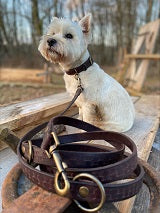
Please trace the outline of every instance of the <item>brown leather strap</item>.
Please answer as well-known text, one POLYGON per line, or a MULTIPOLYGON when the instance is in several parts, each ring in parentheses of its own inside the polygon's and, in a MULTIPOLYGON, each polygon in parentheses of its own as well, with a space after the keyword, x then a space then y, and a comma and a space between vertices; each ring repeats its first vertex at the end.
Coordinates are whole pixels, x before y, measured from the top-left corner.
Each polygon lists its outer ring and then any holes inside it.
MULTIPOLYGON (((58 146, 56 150, 60 155, 62 159, 69 167, 65 170, 70 183, 70 195, 67 195, 74 199, 91 202, 99 202, 100 196, 99 188, 92 182, 87 180, 83 180, 73 181, 73 177, 78 174, 83 172, 92 174, 102 182, 105 189, 106 197, 106 202, 113 202, 123 200, 135 195, 141 187, 143 179, 144 172, 141 166, 137 164, 137 152, 136 147, 132 140, 122 134, 114 132, 106 132, 92 125, 77 119, 62 116, 53 118, 51 124, 53 132, 54 130, 54 126, 58 124, 63 124, 73 126, 88 132, 60 136, 58 137, 61 145, 58 146), (99 146, 76 143, 80 141, 93 140, 102 140, 102 139, 106 141, 115 148, 109 148, 106 146, 99 146), (89 190, 89 194, 86 198, 82 198, 79 194, 79 188, 82 186, 87 186, 89 190), (133 180, 126 183, 114 184, 116 183, 109 183, 114 181, 134 177, 133 180), (124 145, 129 148, 131 154, 124 153, 124 145)), ((33 153, 32 164, 40 165, 40 170, 35 169, 34 167, 28 164, 28 144, 25 142, 30 139, 39 131, 47 125, 45 123, 28 132, 21 140, 18 146, 18 150, 17 151, 20 163, 25 174, 31 181, 49 191, 55 192, 54 187, 54 177, 56 169, 53 159, 48 159, 45 150, 48 150, 50 145, 54 144, 54 140, 51 136, 50 140, 46 140, 41 147, 42 140, 32 140, 33 146, 33 153)))
MULTIPOLYGON (((65 114, 68 110, 74 103, 79 96, 83 91, 83 89, 81 85, 78 85, 77 89, 74 96, 71 101, 68 105, 64 110, 64 111, 59 114, 58 116, 61 116, 65 114)), ((42 145, 43 148, 43 143, 44 145, 47 141, 51 140, 51 136, 50 132, 51 133, 53 128, 52 124, 52 120, 55 118, 51 119, 50 120, 47 125, 45 130, 44 133, 42 145)))
POLYGON ((88 61, 86 61, 81 65, 78 67, 70 69, 66 71, 66 74, 70 75, 74 75, 79 73, 83 71, 85 71, 93 64, 93 60, 90 56, 87 60, 88 61))

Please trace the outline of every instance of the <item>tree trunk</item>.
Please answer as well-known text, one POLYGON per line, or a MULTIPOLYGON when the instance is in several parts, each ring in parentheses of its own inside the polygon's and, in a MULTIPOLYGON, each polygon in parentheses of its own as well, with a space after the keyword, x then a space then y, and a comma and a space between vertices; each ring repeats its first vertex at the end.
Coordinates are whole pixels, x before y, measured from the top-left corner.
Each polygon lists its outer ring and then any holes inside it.
POLYGON ((38 6, 38 0, 32 0, 32 38, 35 43, 37 43, 39 39, 39 38, 42 34, 42 20, 40 20, 38 6))
POLYGON ((16 20, 17 22, 16 17, 16 8, 15 1, 17 0, 13 0, 13 23, 14 29, 13 27, 14 33, 13 31, 14 36, 14 40, 17 47, 18 46, 18 42, 17 33, 17 25, 16 20))
POLYGON ((58 17, 58 0, 53 0, 54 10, 54 16, 58 17))
POLYGON ((148 6, 146 14, 146 23, 150 22, 151 20, 152 10, 153 4, 153 0, 148 0, 148 6))
POLYGON ((4 38, 6 43, 9 44, 10 43, 8 34, 7 33, 6 26, 4 22, 4 18, 3 13, 5 9, 2 4, 0 0, 0 27, 2 34, 3 32, 3 36, 4 38))

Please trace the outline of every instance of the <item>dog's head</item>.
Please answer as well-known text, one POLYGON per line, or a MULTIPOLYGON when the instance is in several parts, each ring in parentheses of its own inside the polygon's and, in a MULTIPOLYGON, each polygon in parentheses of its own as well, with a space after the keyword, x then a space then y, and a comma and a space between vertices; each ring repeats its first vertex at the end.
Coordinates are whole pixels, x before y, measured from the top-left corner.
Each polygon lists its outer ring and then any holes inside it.
POLYGON ((74 22, 72 21, 67 19, 54 17, 51 23, 48 28, 47 34, 44 35, 41 40, 38 49, 45 58, 50 61, 54 63, 64 63, 66 62, 73 63, 81 57, 86 50, 90 39, 91 14, 89 14, 85 16, 78 22, 74 22))

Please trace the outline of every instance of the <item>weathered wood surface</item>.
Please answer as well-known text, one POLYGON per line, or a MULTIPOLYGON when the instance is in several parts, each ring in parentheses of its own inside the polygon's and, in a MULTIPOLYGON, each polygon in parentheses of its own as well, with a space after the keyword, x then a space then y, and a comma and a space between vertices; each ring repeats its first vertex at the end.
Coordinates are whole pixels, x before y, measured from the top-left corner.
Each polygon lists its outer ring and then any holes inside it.
MULTIPOLYGON (((64 110, 71 100, 70 96, 65 92, 65 93, 56 94, 27 101, 11 105, 4 107, 0 107, 0 113, 1 117, 0 118, 0 131, 5 128, 8 128, 13 131, 17 131, 28 126, 34 126, 34 124, 36 124, 44 122, 54 115, 57 115, 64 110)), ((75 113, 78 112, 77 108, 73 105, 71 108, 66 114, 70 115, 75 113)))
MULTIPOLYGON (((159 120, 160 104, 159 106, 160 100, 158 96, 143 96, 135 103, 136 113, 136 118, 134 126, 131 130, 126 133, 129 137, 131 137, 136 144, 137 145, 138 155, 140 158, 147 161, 147 160, 149 156, 154 139, 159 125, 159 120)), ((131 212, 132 208, 135 198, 132 198, 125 201, 119 202, 119 204, 117 204, 118 210, 123 213, 127 213, 131 212)))
MULTIPOLYGON (((154 139, 159 125, 160 109, 160 98, 159 96, 155 96, 149 95, 151 96, 143 96, 135 101, 136 117, 134 125, 132 129, 125 133, 128 136, 136 143, 138 152, 138 156, 142 159, 147 161, 147 160, 149 156, 154 139)), ((119 211, 123 213, 127 213, 131 212, 131 211, 135 198, 131 198, 117 203, 115 205, 119 211)), ((109 211, 107 211, 107 207, 106 209, 102 209, 102 212, 110 213, 110 209, 109 211)), ((102 144, 106 144, 105 143, 101 141, 102 144)), ((91 143, 95 143, 97 142, 93 142, 91 143)))
MULTIPOLYGON (((140 158, 147 160, 150 153, 150 152, 155 135, 159 124, 159 120, 158 119, 160 110, 159 105, 160 100, 158 96, 143 96, 139 98, 134 98, 133 100, 135 104, 136 112, 136 116, 135 123, 133 127, 130 131, 126 132, 125 134, 132 138, 135 142, 138 148, 138 154, 140 158)), ((127 213, 131 212, 132 206, 134 202, 134 198, 117 203, 116 205, 119 211, 123 213, 127 213)), ((8 120, 4 123, 5 128, 7 124, 11 123, 13 124, 9 126, 13 129, 11 130, 15 129, 15 124, 19 122, 19 129, 21 125, 23 126, 25 122, 20 122, 23 117, 23 112, 21 116, 21 117, 16 118, 15 122, 12 122, 8 120)), ((107 212, 107 207, 105 207, 99 212, 107 212)), ((26 116, 29 119, 32 113, 30 111, 28 115, 28 112, 26 116)), ((55 108, 57 113, 57 108, 62 108, 56 104, 55 108)), ((43 118, 43 112, 39 114, 42 116, 41 122, 43 118)), ((1 122, 0 128, 3 128, 3 126, 1 122)), ((67 129, 68 132, 74 130, 68 129, 67 129)), ((61 99, 61 104, 65 101, 61 99)), ((48 117, 48 113, 46 117, 47 119, 48 117)), ((12 118, 9 115, 10 119, 12 118)), ((63 95, 61 94, 63 96, 64 96, 64 92, 63 95)), ((21 110, 20 113, 21 115, 21 110)), ((27 118, 26 121, 28 120, 27 118)), ((30 121, 28 124, 29 125, 30 121)))
MULTIPOLYGON (((69 94, 65 92, 66 93, 61 93, 53 95, 43 97, 32 100, 19 103, 10 105, 5 107, 0 107, 0 136, 2 132, 6 128, 14 132, 18 137, 22 137, 25 133, 39 124, 49 120, 53 116, 57 115, 64 110, 71 100, 69 94)), ((78 109, 74 104, 67 112, 65 115, 73 115, 78 113, 78 109)), ((0 138, 0 150, 1 150, 7 147, 5 143, 3 141, 1 137, 0 138)), ((135 102, 138 98, 139 97, 132 97, 133 102, 135 102)))
POLYGON ((125 57, 127 59, 143 59, 156 60, 160 60, 160 55, 156 54, 126 54, 125 57))
MULTIPOLYGON (((132 210, 132 213, 147 213, 148 211, 148 204, 150 197, 149 189, 148 189, 146 185, 143 185, 143 189, 141 191, 137 196, 132 210)), ((149 164, 154 167, 159 174, 159 179, 160 177, 160 127, 156 135, 152 148, 148 161, 149 164)), ((159 206, 159 210, 158 208, 156 212, 152 212, 155 213, 159 213, 160 211, 160 205, 159 206)), ((160 203, 160 199, 159 202, 160 203)))
MULTIPOLYGON (((39 124, 49 120, 53 116, 57 115, 64 110, 71 100, 71 99, 68 93, 64 92, 65 93, 61 93, 43 97, 23 102, 6 106, 4 107, 0 107, 0 135, 2 131, 2 130, 6 128, 7 128, 14 132, 18 137, 22 137, 25 133, 39 124)), ((78 109, 74 105, 67 111, 66 115, 73 115, 77 113, 78 113, 78 109)), ((1 150, 7 147, 5 143, 0 139, 0 150, 1 150)))
MULTIPOLYGON (((68 93, 64 92, 65 93, 61 93, 43 97, 15 104, 9 105, 4 107, 0 107, 0 131, 3 129, 7 128, 13 131, 19 130, 25 126, 27 126, 31 125, 35 123, 42 123, 43 121, 47 119, 51 116, 56 115, 64 110, 71 100, 71 98, 68 93)), ((68 114, 73 115, 75 114, 73 113, 78 113, 78 109, 74 104, 68 112, 68 114)), ((133 101, 137 100, 137 97, 132 97, 133 101)))
POLYGON ((0 71, 0 81, 6 81, 13 82, 17 81, 26 82, 36 82, 43 83, 45 80, 44 76, 40 75, 37 75, 44 72, 43 70, 29 69, 19 69, 15 68, 17 69, 11 68, 1 68, 0 71))
MULTIPOLYGON (((134 46, 132 53, 132 54, 136 55, 143 52, 143 54, 152 54, 153 52, 154 47, 156 39, 158 35, 160 24, 160 19, 157 20, 149 23, 141 27, 139 33, 143 36, 139 36, 135 45, 134 46)), ((133 89, 137 91, 140 91, 143 85, 147 72, 149 65, 149 60, 142 60, 140 64, 137 69, 136 61, 135 57, 131 62, 129 67, 127 71, 126 80, 128 84, 127 85, 128 87, 133 89)))

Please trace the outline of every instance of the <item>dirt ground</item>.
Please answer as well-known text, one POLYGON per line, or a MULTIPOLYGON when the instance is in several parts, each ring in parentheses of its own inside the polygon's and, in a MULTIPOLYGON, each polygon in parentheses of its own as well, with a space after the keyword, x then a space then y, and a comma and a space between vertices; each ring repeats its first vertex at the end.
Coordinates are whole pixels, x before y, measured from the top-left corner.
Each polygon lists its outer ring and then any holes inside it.
POLYGON ((55 88, 54 86, 50 87, 44 87, 42 86, 38 88, 38 87, 27 86, 22 84, 21 86, 16 84, 6 85, 8 84, 4 84, 0 86, 0 106, 5 105, 21 102, 19 101, 25 101, 40 97, 54 94, 59 93, 66 90, 63 88, 55 88))
POLYGON ((52 77, 51 81, 53 81, 49 84, 41 83, 36 83, 12 82, 12 83, 1 81, 0 84, 0 106, 2 106, 10 104, 17 103, 21 101, 25 101, 40 97, 54 94, 59 93, 65 91, 63 76, 58 74, 53 74, 52 77))
MULTIPOLYGON (((24 83, 20 82, 10 83, 1 81, 0 84, 0 106, 2 106, 10 104, 28 100, 33 99, 35 98, 49 95, 54 94, 65 91, 64 81, 63 80, 63 76, 59 74, 53 74, 52 77, 52 82, 51 84, 47 84, 41 83, 42 84, 32 83, 24 83)), ((159 72, 155 72, 157 73, 150 74, 148 75, 143 88, 141 92, 147 94, 160 94, 160 80, 159 72)), ((114 67, 103 67, 107 73, 113 76, 115 76, 116 75, 114 67)))

